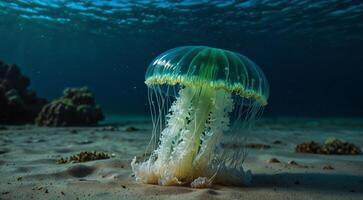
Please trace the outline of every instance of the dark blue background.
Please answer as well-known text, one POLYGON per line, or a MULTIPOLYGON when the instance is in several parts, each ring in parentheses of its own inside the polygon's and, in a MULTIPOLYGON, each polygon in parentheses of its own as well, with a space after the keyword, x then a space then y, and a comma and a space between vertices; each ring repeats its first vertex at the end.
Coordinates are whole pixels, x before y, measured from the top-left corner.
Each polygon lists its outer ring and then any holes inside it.
MULTIPOLYGON (((150 25, 139 24, 125 28, 107 30, 104 26, 109 22, 89 21, 81 21, 82 28, 76 28, 67 24, 57 25, 18 18, 15 12, 0 15, 0 59, 6 62, 18 64, 22 70, 32 81, 32 89, 36 90, 38 95, 50 99, 60 96, 63 88, 88 85, 95 94, 98 102, 106 112, 112 113, 144 114, 148 112, 147 99, 147 90, 144 84, 144 74, 149 63, 159 54, 173 47, 185 45, 204 45, 228 49, 242 53, 257 63, 265 73, 270 83, 271 95, 265 114, 275 116, 363 116, 363 95, 362 91, 363 59, 363 45, 361 15, 350 21, 340 22, 336 26, 339 33, 335 34, 335 30, 319 31, 319 24, 309 27, 314 34, 297 34, 304 30, 304 26, 290 29, 282 34, 274 27, 262 33, 245 32, 241 27, 230 25, 226 22, 242 19, 225 18, 218 24, 203 24, 190 20, 189 24, 176 26, 174 20, 178 18, 177 13, 166 12, 159 14, 173 18, 150 25), (343 23, 352 23, 346 28, 343 23)), ((193 6, 196 18, 208 19, 207 12, 214 12, 212 8, 204 9, 193 6)), ((228 12, 228 8, 217 12, 228 12)), ((301 15, 314 15, 308 12, 301 15)), ((329 22, 328 27, 336 25, 329 22)), ((287 21, 285 27, 291 26, 287 21)), ((295 18, 295 22, 303 19, 295 18)), ((149 9, 145 5, 144 10, 149 9)))

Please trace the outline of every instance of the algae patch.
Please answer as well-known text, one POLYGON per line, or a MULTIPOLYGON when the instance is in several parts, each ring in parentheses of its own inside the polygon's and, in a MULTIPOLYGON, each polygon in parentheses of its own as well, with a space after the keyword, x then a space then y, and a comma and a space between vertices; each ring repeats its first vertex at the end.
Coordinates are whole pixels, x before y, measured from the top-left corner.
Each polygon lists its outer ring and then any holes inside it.
POLYGON ((313 141, 305 143, 299 144, 296 146, 295 151, 299 153, 304 153, 325 154, 337 154, 344 155, 342 154, 351 155, 357 155, 362 153, 359 147, 354 144, 346 142, 344 142, 335 138, 328 138, 323 145, 313 141))
POLYGON ((83 152, 78 153, 80 154, 73 155, 69 157, 62 158, 58 160, 57 161, 58 164, 73 163, 78 163, 91 161, 96 160, 108 159, 112 157, 108 154, 103 152, 95 152, 97 151, 91 152, 87 151, 83 151, 83 152))

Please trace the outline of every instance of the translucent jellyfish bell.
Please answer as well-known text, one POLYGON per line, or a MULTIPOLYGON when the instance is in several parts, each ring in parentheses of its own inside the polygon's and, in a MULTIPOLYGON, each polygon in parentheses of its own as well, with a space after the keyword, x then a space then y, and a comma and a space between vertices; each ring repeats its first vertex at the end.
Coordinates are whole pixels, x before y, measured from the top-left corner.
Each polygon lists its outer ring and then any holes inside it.
POLYGON ((154 184, 167 185, 180 185, 189 184, 193 187, 206 187, 213 183, 234 184, 248 184, 251 179, 251 172, 243 169, 242 164, 245 157, 245 153, 243 148, 236 149, 229 151, 220 144, 231 142, 241 143, 241 126, 246 127, 261 114, 262 109, 267 103, 269 92, 268 82, 259 67, 246 57, 240 54, 225 50, 202 46, 185 46, 170 50, 160 55, 150 64, 145 76, 145 82, 149 88, 149 99, 153 125, 152 139, 148 148, 151 152, 151 156, 143 162, 137 163, 135 158, 131 164, 137 181, 154 184), (169 97, 175 95, 175 100, 169 97))
POLYGON ((145 83, 152 87, 156 85, 160 86, 167 93, 167 87, 178 85, 186 86, 195 85, 205 85, 217 89, 223 89, 231 93, 237 94, 244 98, 251 99, 257 102, 262 106, 266 106, 269 93, 269 87, 265 76, 259 67, 251 60, 241 54, 225 50, 203 46, 185 46, 172 49, 158 56, 150 65, 147 70, 145 77, 145 83))

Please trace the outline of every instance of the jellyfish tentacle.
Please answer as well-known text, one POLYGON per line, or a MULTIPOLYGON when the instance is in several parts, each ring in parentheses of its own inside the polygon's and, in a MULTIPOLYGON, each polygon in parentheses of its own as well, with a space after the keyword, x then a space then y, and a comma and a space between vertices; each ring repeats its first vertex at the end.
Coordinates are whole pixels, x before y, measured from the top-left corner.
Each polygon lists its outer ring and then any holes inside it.
POLYGON ((234 108, 234 103, 231 95, 223 90, 211 90, 211 88, 204 87, 190 88, 186 87, 179 91, 179 95, 171 107, 168 115, 166 116, 167 120, 167 124, 165 128, 161 133, 159 147, 153 152, 153 156, 144 163, 139 164, 135 161, 131 164, 135 173, 141 182, 165 185, 180 185, 188 182, 192 182, 200 177, 208 177, 211 181, 218 170, 218 164, 213 166, 210 162, 222 162, 224 168, 225 166, 222 160, 222 153, 216 150, 224 131, 229 131, 229 124, 230 122, 229 115, 234 108))

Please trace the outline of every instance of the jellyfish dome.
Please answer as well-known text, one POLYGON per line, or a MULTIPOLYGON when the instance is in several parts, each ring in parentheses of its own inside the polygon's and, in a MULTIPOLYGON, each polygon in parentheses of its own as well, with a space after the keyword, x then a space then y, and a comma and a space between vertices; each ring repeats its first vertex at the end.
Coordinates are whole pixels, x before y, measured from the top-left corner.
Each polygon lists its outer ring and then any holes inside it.
POLYGON ((135 157, 131 165, 137 181, 145 183, 164 185, 183 185, 188 184, 192 187, 207 187, 214 183, 233 184, 231 185, 248 184, 251 180, 251 171, 243 169, 242 164, 245 158, 246 154, 243 148, 231 150, 225 147, 230 143, 242 143, 242 127, 247 127, 260 115, 263 108, 267 103, 269 92, 268 82, 260 68, 248 58, 240 54, 226 50, 202 46, 185 46, 170 50, 157 57, 148 67, 145 77, 145 82, 149 89, 148 96, 153 125, 152 138, 147 150, 151 155, 142 162, 137 162, 135 157))
POLYGON ((262 106, 266 106, 269 93, 269 86, 264 74, 261 70, 255 63, 245 56, 231 51, 203 46, 185 46, 172 49, 158 56, 149 66, 145 77, 145 83, 150 86, 155 85, 175 85, 179 84, 184 86, 203 87, 209 87, 213 89, 222 89, 227 92, 237 94, 244 98, 254 100, 262 106))

